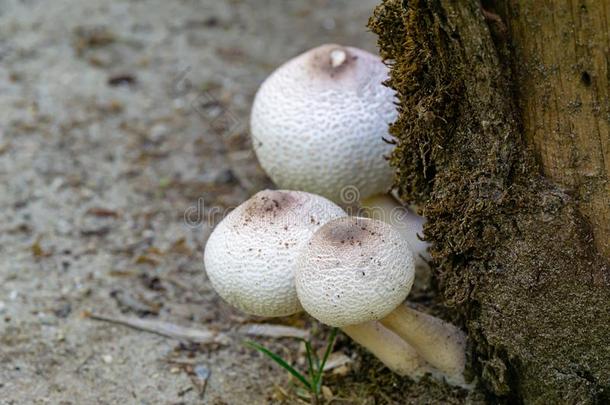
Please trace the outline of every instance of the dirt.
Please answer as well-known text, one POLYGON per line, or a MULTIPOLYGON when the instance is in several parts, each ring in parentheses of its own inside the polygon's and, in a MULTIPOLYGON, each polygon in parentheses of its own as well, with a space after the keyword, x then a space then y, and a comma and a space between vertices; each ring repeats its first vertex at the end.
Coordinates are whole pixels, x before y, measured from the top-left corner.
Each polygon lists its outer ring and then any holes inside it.
MULTIPOLYGON (((377 1, 146 1, 0 0, 0 404, 161 403, 255 404, 296 400, 286 374, 242 344, 244 337, 238 330, 243 323, 264 320, 245 317, 220 300, 211 288, 203 272, 202 253, 205 240, 224 212, 270 184, 257 164, 248 137, 248 112, 257 86, 280 63, 309 48, 330 41, 375 50, 375 37, 366 30, 366 22, 377 1), (94 321, 83 316, 84 311, 163 320, 185 326, 210 328, 228 334, 227 345, 196 346, 118 325, 94 321), (193 376, 193 364, 211 373, 203 395, 193 376)), ((396 387, 383 387, 389 394, 377 392, 363 377, 380 365, 353 348, 341 337, 337 346, 354 360, 347 378, 333 377, 330 389, 340 393, 342 383, 351 389, 341 394, 347 403, 383 403, 396 387)), ((301 348, 292 338, 265 341, 293 361, 302 361, 301 348)), ((275 321, 312 329, 321 337, 327 332, 302 316, 275 321)))

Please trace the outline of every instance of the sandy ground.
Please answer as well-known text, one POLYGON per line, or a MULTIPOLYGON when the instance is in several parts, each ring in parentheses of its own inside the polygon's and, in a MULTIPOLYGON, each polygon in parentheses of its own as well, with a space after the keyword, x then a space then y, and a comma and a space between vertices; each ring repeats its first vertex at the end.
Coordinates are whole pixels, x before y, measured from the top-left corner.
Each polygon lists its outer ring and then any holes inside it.
MULTIPOLYGON (((345 43, 374 51, 374 37, 364 27, 376 0, 356 1, 236 1, 166 1, 0 0, 0 404, 109 404, 152 404, 169 403, 252 404, 278 402, 283 390, 290 392, 287 375, 243 345, 242 324, 260 319, 247 318, 219 300, 207 281, 202 266, 202 248, 218 216, 209 213, 234 206, 270 183, 256 163, 247 135, 249 107, 258 85, 281 62, 309 48, 325 42, 345 43), (228 336, 228 344, 199 346, 83 317, 86 311, 114 316, 120 315, 222 331, 228 336), (202 373, 211 372, 204 395, 200 396, 195 367, 202 373)), ((299 360, 297 343, 290 339, 274 339, 270 344, 293 360, 299 360)), ((281 321, 302 327, 311 325, 304 317, 281 321)))

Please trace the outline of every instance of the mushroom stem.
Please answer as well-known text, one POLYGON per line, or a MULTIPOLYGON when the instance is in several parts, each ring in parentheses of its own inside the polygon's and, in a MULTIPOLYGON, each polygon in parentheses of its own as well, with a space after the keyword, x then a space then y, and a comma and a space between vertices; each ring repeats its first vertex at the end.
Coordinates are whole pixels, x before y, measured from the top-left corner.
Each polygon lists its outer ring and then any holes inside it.
POLYGON ((341 328, 342 331, 374 355, 385 365, 394 372, 402 376, 408 376, 415 380, 419 379, 427 372, 431 372, 430 368, 413 347, 397 335, 386 328, 377 321, 370 321, 361 324, 353 325, 349 325, 341 328))
POLYGON ((370 218, 379 220, 388 223, 398 230, 408 243, 414 255, 415 263, 415 282, 416 286, 422 289, 429 287, 431 280, 431 272, 428 263, 430 260, 430 256, 427 250, 429 244, 417 236, 422 234, 424 224, 426 220, 398 202, 391 194, 379 194, 361 200, 360 204, 366 215, 370 218))
MULTIPOLYGON (((462 331, 452 325, 432 316, 416 311, 404 305, 401 305, 381 321, 384 325, 413 346, 428 363, 442 372, 457 385, 463 385, 463 371, 465 363, 465 346, 466 338, 462 331)), ((424 286, 428 284, 431 274, 427 262, 430 258, 427 248, 428 244, 417 237, 422 231, 425 219, 417 215, 404 206, 400 205, 396 199, 389 194, 380 194, 362 200, 361 205, 369 217, 388 223, 398 230, 408 243, 414 253, 415 261, 415 279, 417 284, 424 286)))
POLYGON ((466 337, 464 333, 456 327, 433 316, 419 312, 403 304, 398 306, 393 312, 379 321, 386 327, 414 347, 424 360, 444 374, 449 382, 458 385, 465 385, 463 374, 466 360, 465 355, 466 337))

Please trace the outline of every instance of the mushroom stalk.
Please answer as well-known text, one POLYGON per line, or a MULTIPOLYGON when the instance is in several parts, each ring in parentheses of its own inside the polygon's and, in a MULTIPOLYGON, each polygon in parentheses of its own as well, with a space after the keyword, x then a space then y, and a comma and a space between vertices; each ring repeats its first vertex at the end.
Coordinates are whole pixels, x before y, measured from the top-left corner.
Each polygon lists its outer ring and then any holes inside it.
POLYGON ((463 374, 466 360, 465 355, 466 337, 464 333, 456 327, 435 317, 415 310, 403 304, 399 306, 387 316, 380 320, 383 325, 414 347, 424 360, 447 376, 449 382, 459 385, 465 385, 463 374))
POLYGON ((433 372, 430 368, 413 347, 397 335, 386 328, 377 321, 370 321, 364 323, 342 327, 341 330, 356 342, 365 348, 374 355, 386 366, 394 372, 402 376, 408 376, 415 380, 419 379, 427 372, 433 372))

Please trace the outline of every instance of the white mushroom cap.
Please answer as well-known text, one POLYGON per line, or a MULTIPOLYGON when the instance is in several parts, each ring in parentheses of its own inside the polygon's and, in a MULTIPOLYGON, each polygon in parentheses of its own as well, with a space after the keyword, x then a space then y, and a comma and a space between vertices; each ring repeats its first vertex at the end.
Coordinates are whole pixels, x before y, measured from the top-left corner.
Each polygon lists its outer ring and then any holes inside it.
POLYGON ((207 274, 214 288, 224 300, 246 313, 262 316, 283 316, 292 314, 301 310, 294 285, 294 264, 296 257, 316 230, 328 221, 346 215, 342 209, 327 199, 316 195, 297 191, 265 190, 256 194, 227 215, 216 227, 209 238, 205 248, 204 261, 207 274))
POLYGON ((330 221, 317 231, 297 259, 295 280, 298 296, 304 309, 315 318, 328 325, 342 327, 384 318, 404 301, 410 290, 414 279, 414 269, 413 258, 408 244, 392 226, 377 220, 355 217, 345 217, 330 221))
POLYGON ((395 227, 408 242, 414 256, 415 266, 415 285, 422 289, 427 289, 430 285, 432 276, 429 264, 431 258, 428 251, 429 243, 420 239, 420 235, 423 235, 423 229, 426 219, 415 213, 410 209, 398 203, 396 199, 388 194, 380 194, 370 197, 362 202, 367 217, 383 221, 395 227))
POLYGON ((360 49, 327 43, 298 56, 281 66, 266 79, 256 94, 251 115, 251 132, 255 151, 262 167, 279 187, 302 190, 322 195, 336 202, 341 201, 341 191, 348 187, 356 187, 362 198, 387 191, 392 184, 393 172, 384 158, 393 148, 381 139, 388 136, 388 124, 394 121, 397 115, 394 103, 394 91, 381 84, 388 78, 388 69, 377 56, 360 49))

